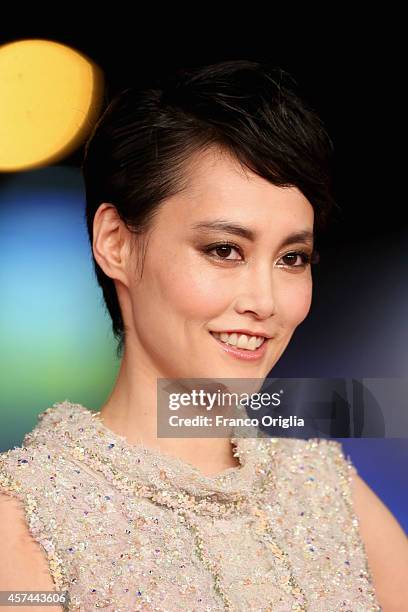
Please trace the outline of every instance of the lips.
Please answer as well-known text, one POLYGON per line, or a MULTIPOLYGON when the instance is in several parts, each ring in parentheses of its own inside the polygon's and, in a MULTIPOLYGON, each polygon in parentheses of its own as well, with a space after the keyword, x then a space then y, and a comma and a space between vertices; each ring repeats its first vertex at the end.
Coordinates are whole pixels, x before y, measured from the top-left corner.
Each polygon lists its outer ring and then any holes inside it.
POLYGON ((246 329, 228 329, 226 330, 221 330, 219 331, 215 330, 211 330, 212 332, 221 333, 226 333, 230 334, 234 333, 239 334, 237 335, 244 334, 250 336, 254 336, 263 337, 269 339, 273 336, 261 330, 259 331, 253 331, 246 329))
POLYGON ((253 361, 261 359, 265 353, 267 346, 269 342, 269 338, 265 338, 265 339, 261 346, 254 350, 242 349, 232 345, 223 342, 217 338, 210 332, 211 335, 217 344, 225 353, 234 358, 239 359, 245 361, 253 361))
POLYGON ((231 334, 224 332, 220 333, 212 331, 211 333, 218 339, 227 344, 234 346, 239 349, 254 350, 260 346, 261 346, 265 339, 264 337, 260 336, 252 336, 241 334, 235 332, 231 334))

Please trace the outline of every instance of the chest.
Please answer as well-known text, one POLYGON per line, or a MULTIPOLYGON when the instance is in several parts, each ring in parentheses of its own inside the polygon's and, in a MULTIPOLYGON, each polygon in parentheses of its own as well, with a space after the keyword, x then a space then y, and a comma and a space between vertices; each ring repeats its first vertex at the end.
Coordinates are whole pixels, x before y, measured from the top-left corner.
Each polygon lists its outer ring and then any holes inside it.
POLYGON ((267 500, 252 513, 228 517, 184 516, 147 500, 137 500, 112 492, 88 499, 88 512, 66 529, 59 549, 64 558, 73 610, 96 606, 116 611, 127 610, 200 611, 237 610, 247 611, 274 610, 370 610, 371 601, 360 548, 343 509, 337 508, 334 521, 332 508, 309 503, 307 509, 298 497, 285 495, 285 504, 276 496, 273 503, 267 500))

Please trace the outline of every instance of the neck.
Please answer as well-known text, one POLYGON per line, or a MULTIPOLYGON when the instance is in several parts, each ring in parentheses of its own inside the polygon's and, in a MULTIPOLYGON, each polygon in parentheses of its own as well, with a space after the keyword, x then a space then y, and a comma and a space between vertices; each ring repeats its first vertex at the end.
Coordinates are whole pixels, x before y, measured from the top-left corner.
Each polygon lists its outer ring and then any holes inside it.
POLYGON ((163 375, 141 359, 138 353, 127 346, 124 352, 118 376, 111 394, 100 410, 101 417, 105 425, 115 433, 124 436, 130 444, 142 443, 146 446, 158 449, 162 452, 176 457, 195 466, 203 474, 209 476, 214 475, 230 467, 240 466, 238 458, 233 456, 233 447, 229 438, 157 438, 157 378, 171 378, 163 375))

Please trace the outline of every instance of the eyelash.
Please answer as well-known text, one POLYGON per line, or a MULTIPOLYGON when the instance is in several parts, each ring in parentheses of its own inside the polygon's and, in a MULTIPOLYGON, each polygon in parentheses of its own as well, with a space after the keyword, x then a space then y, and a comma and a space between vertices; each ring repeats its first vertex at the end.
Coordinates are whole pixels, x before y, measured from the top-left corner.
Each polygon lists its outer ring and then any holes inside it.
MULTIPOLYGON (((286 257, 290 255, 295 255, 301 257, 303 263, 300 265, 284 265, 280 267, 291 269, 295 269, 299 268, 304 269, 310 264, 317 264, 320 259, 319 253, 314 249, 311 254, 304 251, 292 251, 282 256, 282 257, 286 257)), ((227 259, 223 257, 211 255, 211 251, 212 251, 220 247, 229 247, 237 250, 240 254, 242 256, 241 248, 234 243, 228 241, 212 244, 205 247, 204 252, 211 257, 220 261, 231 261, 235 262, 240 260, 232 259, 227 259)))

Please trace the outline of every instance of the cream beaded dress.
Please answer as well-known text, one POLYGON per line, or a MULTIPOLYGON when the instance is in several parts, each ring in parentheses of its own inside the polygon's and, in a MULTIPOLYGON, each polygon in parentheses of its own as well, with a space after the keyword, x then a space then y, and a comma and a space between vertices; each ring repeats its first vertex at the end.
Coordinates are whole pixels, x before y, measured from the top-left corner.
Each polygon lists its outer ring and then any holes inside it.
POLYGON ((356 612, 380 611, 352 503, 351 490, 351 473, 355 468, 337 441, 320 439, 268 438, 257 429, 256 437, 236 437, 236 430, 231 440, 240 464, 213 476, 205 476, 191 464, 143 445, 132 445, 106 427, 98 413, 67 400, 43 411, 34 429, 24 437, 23 444, 0 454, 0 483, 2 491, 23 501, 29 530, 46 554, 55 589, 69 592, 68 610, 150 611, 165 612, 271 611, 282 612, 307 610, 313 612, 351 611, 356 612))

